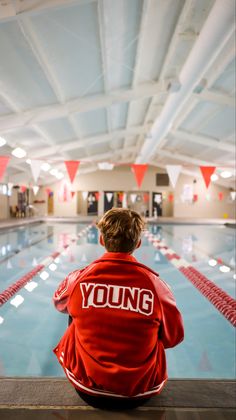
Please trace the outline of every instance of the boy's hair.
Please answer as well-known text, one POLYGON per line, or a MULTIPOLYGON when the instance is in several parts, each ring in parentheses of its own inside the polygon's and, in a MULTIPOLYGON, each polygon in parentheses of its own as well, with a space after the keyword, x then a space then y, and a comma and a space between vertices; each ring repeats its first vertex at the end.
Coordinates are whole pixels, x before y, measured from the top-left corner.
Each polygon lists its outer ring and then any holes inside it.
POLYGON ((136 248, 140 239, 142 230, 144 229, 145 223, 141 216, 136 212, 132 210, 119 208, 113 208, 104 214, 102 218, 97 224, 97 226, 100 230, 103 237, 105 247, 108 252, 117 252, 132 253, 136 248))

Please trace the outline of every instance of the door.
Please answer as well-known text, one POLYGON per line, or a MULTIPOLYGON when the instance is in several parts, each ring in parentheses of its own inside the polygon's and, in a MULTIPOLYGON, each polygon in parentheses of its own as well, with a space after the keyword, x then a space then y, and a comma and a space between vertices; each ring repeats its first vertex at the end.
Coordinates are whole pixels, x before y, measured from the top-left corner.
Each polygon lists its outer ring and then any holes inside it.
POLYGON ((162 216, 162 193, 157 193, 153 192, 152 195, 152 216, 157 217, 162 216))

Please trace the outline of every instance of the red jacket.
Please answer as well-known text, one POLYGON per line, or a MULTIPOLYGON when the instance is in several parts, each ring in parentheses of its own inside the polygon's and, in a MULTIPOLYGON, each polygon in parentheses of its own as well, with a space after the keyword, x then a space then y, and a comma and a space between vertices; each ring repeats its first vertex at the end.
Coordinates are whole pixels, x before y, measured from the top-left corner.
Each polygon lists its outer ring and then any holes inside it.
POLYGON ((182 318, 176 306, 175 300, 167 284, 159 278, 158 274, 142 264, 138 263, 134 257, 125 253, 105 253, 101 258, 82 270, 72 272, 61 284, 55 293, 53 298, 55 306, 59 311, 68 313, 72 316, 73 320, 54 351, 68 378, 76 388, 91 395, 119 397, 147 397, 160 392, 167 379, 165 348, 173 347, 183 340, 184 336, 182 318))

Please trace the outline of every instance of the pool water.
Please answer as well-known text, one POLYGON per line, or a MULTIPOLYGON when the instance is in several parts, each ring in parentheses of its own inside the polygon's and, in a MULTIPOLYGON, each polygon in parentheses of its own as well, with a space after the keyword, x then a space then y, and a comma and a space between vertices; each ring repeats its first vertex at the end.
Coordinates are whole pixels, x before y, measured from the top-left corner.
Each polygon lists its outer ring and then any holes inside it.
MULTIPOLYGON (((27 227, 0 231, 0 293, 43 261, 58 249, 63 252, 55 261, 54 266, 47 266, 43 271, 49 274, 44 280, 38 273, 31 281, 31 288, 27 285, 20 290, 0 308, 0 376, 65 376, 52 351, 67 327, 67 316, 56 311, 52 303, 52 296, 58 285, 70 271, 84 267, 102 255, 105 250, 98 243, 98 232, 95 227, 82 224, 35 224, 27 227), (13 304, 15 296, 20 296, 17 303, 13 304)), ((168 370, 169 378, 218 378, 231 379, 235 377, 235 329, 231 324, 190 282, 171 261, 169 261, 144 235, 141 246, 133 255, 141 262, 155 270, 171 287, 183 316, 185 327, 185 341, 175 348, 167 350, 168 370)), ((174 251, 228 294, 235 298, 235 230, 226 227, 207 225, 151 225, 147 228, 155 237, 174 251), (222 266, 228 266, 227 272, 221 271, 222 266), (213 260, 217 263, 213 266, 208 263, 213 260)))

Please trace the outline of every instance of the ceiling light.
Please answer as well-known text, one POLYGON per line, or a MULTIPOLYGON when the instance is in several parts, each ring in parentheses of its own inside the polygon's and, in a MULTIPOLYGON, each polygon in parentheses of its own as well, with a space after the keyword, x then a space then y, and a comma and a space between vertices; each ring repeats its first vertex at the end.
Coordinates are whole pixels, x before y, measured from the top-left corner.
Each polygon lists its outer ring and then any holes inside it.
POLYGON ((114 168, 114 164, 107 162, 102 162, 98 163, 98 166, 100 170, 112 170, 114 168))
POLYGON ((226 171, 221 172, 220 175, 222 178, 226 179, 231 177, 232 176, 232 172, 226 170, 226 171))
POLYGON ((217 261, 214 259, 210 259, 208 262, 209 265, 213 267, 217 265, 217 261))
POLYGON ((64 175, 63 173, 58 171, 56 175, 55 175, 57 179, 61 179, 65 176, 64 175))
POLYGON ((17 308, 17 307, 23 303, 24 299, 21 295, 18 295, 10 301, 10 305, 11 304, 17 308))
POLYGON ((224 273, 226 273, 230 272, 230 267, 223 265, 219 267, 219 270, 224 273))
POLYGON ((50 172, 51 175, 56 176, 58 172, 56 169, 52 169, 50 172))
POLYGON ((40 278, 43 280, 46 280, 49 276, 49 274, 45 271, 44 271, 40 274, 40 278))
POLYGON ((31 163, 31 159, 26 159, 26 163, 30 165, 31 163))
POLYGON ((41 166, 41 169, 46 172, 49 171, 50 167, 51 169, 51 165, 45 162, 45 164, 44 162, 41 166))
POLYGON ((15 148, 12 152, 12 155, 18 158, 22 158, 26 156, 26 151, 19 147, 15 148))
POLYGON ((0 137, 0 147, 4 146, 6 144, 6 140, 4 138, 0 137))
POLYGON ((211 177, 211 181, 213 181, 213 182, 218 180, 219 178, 217 174, 212 174, 211 177))

